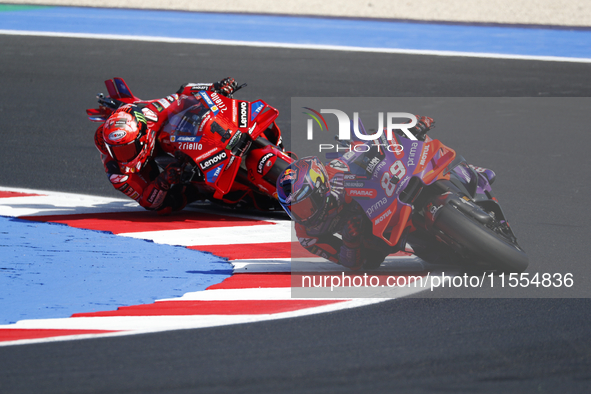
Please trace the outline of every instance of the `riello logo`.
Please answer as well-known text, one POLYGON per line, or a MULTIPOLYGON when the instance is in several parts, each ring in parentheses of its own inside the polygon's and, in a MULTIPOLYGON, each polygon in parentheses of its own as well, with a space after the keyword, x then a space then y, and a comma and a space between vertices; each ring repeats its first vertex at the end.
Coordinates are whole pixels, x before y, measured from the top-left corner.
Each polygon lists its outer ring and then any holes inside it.
POLYGON ((326 121, 321 114, 332 114, 336 116, 338 121, 338 139, 343 141, 346 140, 351 140, 351 128, 358 139, 364 141, 374 141, 380 138, 385 130, 387 141, 393 141, 393 130, 401 130, 410 140, 418 140, 409 130, 417 125, 417 119, 415 115, 403 112, 387 112, 385 117, 386 119, 386 127, 384 127, 384 112, 378 112, 378 127, 376 132, 372 134, 368 134, 362 133, 359 129, 359 116, 358 112, 353 112, 353 117, 352 128, 350 117, 344 112, 337 109, 320 109, 320 112, 308 107, 303 107, 311 112, 303 112, 311 117, 307 122, 307 139, 312 141, 314 130, 314 120, 322 130, 329 130, 326 121), (394 119, 407 119, 411 121, 402 123, 395 123, 394 119))

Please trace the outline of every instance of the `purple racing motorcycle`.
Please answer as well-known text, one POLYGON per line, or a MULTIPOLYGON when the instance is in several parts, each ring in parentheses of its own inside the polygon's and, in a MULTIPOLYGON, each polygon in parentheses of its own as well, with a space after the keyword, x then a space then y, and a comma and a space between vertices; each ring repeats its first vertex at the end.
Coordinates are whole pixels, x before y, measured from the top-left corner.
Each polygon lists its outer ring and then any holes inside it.
MULTIPOLYGON (((390 141, 383 135, 370 143, 354 138, 347 153, 328 154, 328 167, 344 173, 344 187, 347 194, 359 203, 371 224, 371 240, 375 245, 370 252, 377 255, 367 259, 374 262, 368 268, 377 268, 388 254, 395 250, 403 250, 408 243, 416 255, 428 262, 445 262, 458 263, 469 270, 473 269, 517 273, 523 272, 529 264, 528 257, 519 245, 502 209, 492 192, 491 185, 495 179, 495 173, 491 170, 470 165, 452 149, 444 145, 438 140, 425 136, 419 141, 395 134, 390 141)), ((360 121, 359 125, 361 133, 368 135, 360 121)))

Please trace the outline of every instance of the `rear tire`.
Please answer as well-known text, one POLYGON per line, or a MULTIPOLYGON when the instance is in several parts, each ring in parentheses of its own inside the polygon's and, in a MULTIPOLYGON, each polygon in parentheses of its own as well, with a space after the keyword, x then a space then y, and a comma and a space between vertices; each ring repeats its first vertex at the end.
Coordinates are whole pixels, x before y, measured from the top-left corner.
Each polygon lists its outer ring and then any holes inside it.
POLYGON ((452 248, 468 259, 475 258, 494 269, 507 273, 521 273, 528 267, 529 261, 527 256, 517 243, 510 240, 506 237, 493 231, 484 225, 466 216, 449 204, 445 204, 440 209, 433 225, 435 231, 442 233, 434 235, 448 243, 451 238, 452 248))

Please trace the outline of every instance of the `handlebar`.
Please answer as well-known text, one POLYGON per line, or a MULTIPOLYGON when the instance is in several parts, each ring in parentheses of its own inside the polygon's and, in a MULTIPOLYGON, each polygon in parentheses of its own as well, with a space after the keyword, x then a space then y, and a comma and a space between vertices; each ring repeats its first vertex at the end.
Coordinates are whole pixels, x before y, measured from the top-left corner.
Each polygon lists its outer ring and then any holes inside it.
POLYGON ((98 103, 103 106, 108 107, 114 110, 118 109, 120 107, 125 104, 125 103, 119 100, 111 98, 112 97, 105 97, 103 93, 99 93, 97 96, 98 103))

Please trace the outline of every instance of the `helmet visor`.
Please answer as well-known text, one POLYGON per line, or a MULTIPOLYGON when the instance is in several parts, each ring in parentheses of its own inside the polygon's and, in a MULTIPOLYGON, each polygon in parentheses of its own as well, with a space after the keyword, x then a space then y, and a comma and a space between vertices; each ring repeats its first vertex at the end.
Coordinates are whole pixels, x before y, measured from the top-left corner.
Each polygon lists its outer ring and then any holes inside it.
POLYGON ((135 140, 127 144, 121 145, 117 145, 105 144, 111 156, 116 160, 120 162, 127 162, 131 161, 136 158, 141 151, 142 146, 138 137, 135 140))
POLYGON ((325 202, 325 197, 323 193, 314 192, 302 200, 291 204, 290 208, 292 216, 295 220, 301 223, 304 223, 313 218, 316 214, 318 212, 323 209, 325 202))

